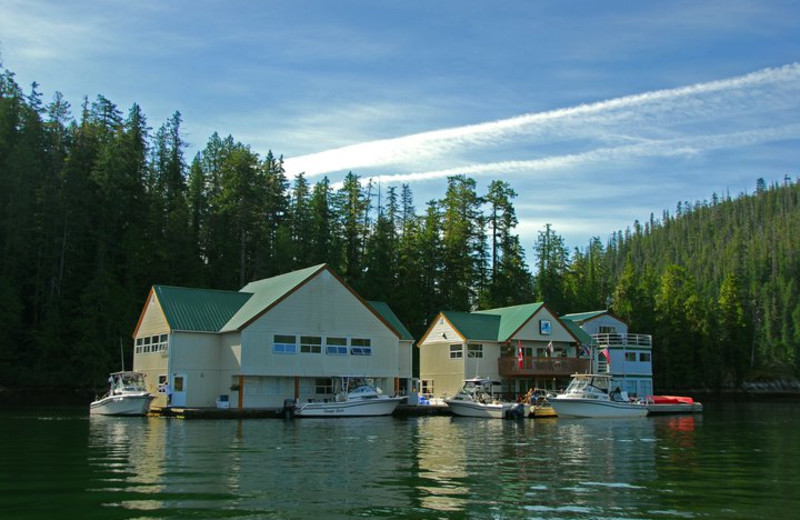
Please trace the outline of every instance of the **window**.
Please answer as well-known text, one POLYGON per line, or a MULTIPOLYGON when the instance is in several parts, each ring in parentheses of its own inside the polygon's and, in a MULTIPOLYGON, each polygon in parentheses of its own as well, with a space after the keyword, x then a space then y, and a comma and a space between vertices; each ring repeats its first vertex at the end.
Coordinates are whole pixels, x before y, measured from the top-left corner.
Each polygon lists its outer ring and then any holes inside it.
POLYGON ((637 357, 635 352, 625 352, 625 361, 628 362, 635 362, 637 357))
POLYGON ((639 361, 642 362, 651 362, 651 353, 649 352, 640 352, 639 355, 639 361))
POLYGON ((467 344, 467 358, 483 358, 483 351, 482 344, 467 344))
POLYGON ((297 351, 296 340, 295 336, 291 335, 274 335, 273 346, 273 352, 281 354, 295 354, 297 351))
POLYGON ((322 341, 321 337, 301 336, 300 341, 300 353, 313 353, 318 354, 322 352, 322 341))
POLYGON ((425 396, 430 397, 434 395, 434 380, 424 380, 424 379, 420 381, 420 394, 425 396))
POLYGON ((451 344, 450 347, 450 359, 461 359, 463 358, 463 354, 462 345, 460 344, 451 344))
POLYGON ((135 353, 138 354, 154 352, 166 352, 168 348, 168 334, 162 334, 148 337, 137 338, 135 344, 135 353))
POLYGON ((347 347, 347 339, 345 338, 328 337, 326 340, 326 354, 335 355, 347 355, 348 352, 347 347))
POLYGON ((315 394, 321 395, 333 394, 333 386, 332 379, 328 378, 315 378, 315 394))
POLYGON ((616 332, 616 327, 612 326, 599 326, 598 330, 600 334, 611 334, 616 332))
POLYGON ((372 354, 371 339, 353 338, 351 340, 351 347, 350 351, 351 355, 368 356, 372 354))

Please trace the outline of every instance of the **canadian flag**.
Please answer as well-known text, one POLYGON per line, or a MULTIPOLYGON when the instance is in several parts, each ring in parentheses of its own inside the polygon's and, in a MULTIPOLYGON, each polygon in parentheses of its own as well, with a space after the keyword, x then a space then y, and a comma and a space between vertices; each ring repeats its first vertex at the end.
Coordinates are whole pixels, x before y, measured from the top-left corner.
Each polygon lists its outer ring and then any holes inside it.
POLYGON ((523 367, 523 350, 521 340, 518 340, 518 368, 521 370, 523 367))

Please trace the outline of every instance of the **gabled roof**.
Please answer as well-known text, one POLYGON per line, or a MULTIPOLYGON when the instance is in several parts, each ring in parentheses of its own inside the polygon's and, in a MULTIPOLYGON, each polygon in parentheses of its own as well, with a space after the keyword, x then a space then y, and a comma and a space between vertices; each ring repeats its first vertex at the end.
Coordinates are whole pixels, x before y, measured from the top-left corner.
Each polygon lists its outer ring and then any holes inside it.
POLYGON ((453 311, 442 311, 441 314, 461 336, 469 340, 499 341, 498 336, 500 328, 500 317, 486 314, 476 314, 467 312, 453 311))
POLYGON ((441 314, 461 336, 468 340, 496 341, 501 342, 509 340, 521 328, 544 306, 542 302, 472 312, 442 311, 441 314))
POLYGON ((499 341, 504 341, 509 339, 535 314, 544 306, 543 302, 527 304, 473 312, 473 314, 498 316, 500 319, 497 337, 499 341))
POLYGON ((561 317, 561 321, 568 329, 579 341, 581 345, 591 345, 593 342, 593 338, 580 327, 577 323, 565 316, 561 317))
POLYGON ((168 325, 171 330, 206 332, 231 332, 240 330, 268 311, 321 272, 326 269, 340 282, 371 312, 394 333, 401 339, 413 341, 413 337, 386 303, 382 302, 366 302, 332 271, 326 263, 312 267, 249 283, 239 291, 226 291, 164 286, 154 286, 152 290, 161 306, 168 325))
POLYGON ((200 289, 166 286, 154 286, 152 290, 160 304, 166 320, 171 330, 217 332, 242 306, 252 295, 234 291, 227 291, 200 289))
POLYGON ((257 318, 321 271, 327 268, 327 264, 322 264, 304 269, 249 283, 239 291, 243 293, 247 293, 251 296, 220 330, 220 332, 229 332, 239 330, 257 318))
POLYGON ((399 333, 401 340, 413 341, 414 339, 410 332, 406 328, 400 320, 391 309, 386 302, 368 301, 367 303, 390 325, 399 333))
POLYGON ((565 318, 575 322, 583 322, 597 317, 608 313, 608 310, 601 310, 599 311, 592 311, 577 313, 566 314, 560 317, 565 318))

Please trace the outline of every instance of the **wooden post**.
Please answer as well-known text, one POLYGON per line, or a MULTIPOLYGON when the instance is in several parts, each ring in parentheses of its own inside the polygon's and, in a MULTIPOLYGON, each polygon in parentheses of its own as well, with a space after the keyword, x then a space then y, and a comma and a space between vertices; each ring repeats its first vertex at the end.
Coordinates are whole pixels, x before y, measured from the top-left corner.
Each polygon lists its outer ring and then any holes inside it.
POLYGON ((238 404, 238 408, 240 411, 243 407, 243 396, 244 392, 245 378, 243 375, 239 375, 239 383, 238 404))
POLYGON ((300 380, 299 376, 295 376, 294 381, 294 398, 296 402, 299 398, 300 394, 300 380))

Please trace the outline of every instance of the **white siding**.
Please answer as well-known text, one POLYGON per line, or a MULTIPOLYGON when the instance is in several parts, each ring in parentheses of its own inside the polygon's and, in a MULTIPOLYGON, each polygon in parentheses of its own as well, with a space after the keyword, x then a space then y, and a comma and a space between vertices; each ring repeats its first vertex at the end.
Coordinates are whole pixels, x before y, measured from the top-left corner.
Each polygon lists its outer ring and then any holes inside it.
POLYGON ((241 335, 242 347, 241 355, 242 373, 253 375, 320 377, 342 375, 359 375, 394 378, 404 376, 399 365, 399 338, 369 309, 327 271, 322 272, 243 330, 241 335), (370 339, 373 353, 369 356, 331 355, 325 353, 324 344, 322 353, 277 354, 273 352, 273 338, 275 334, 294 335, 298 339, 302 335, 323 337, 333 337, 370 339))
POLYGON ((585 321, 581 327, 587 334, 592 335, 600 333, 600 327, 606 327, 613 328, 615 333, 626 334, 628 333, 628 326, 623 322, 609 315, 600 315, 602 316, 585 321))
POLYGON ((551 341, 556 342, 574 342, 575 339, 566 328, 562 326, 555 316, 550 313, 546 308, 542 307, 512 338, 512 344, 518 340, 543 342, 546 344, 551 341), (541 334, 540 329, 540 321, 547 320, 550 322, 551 334, 541 334))

